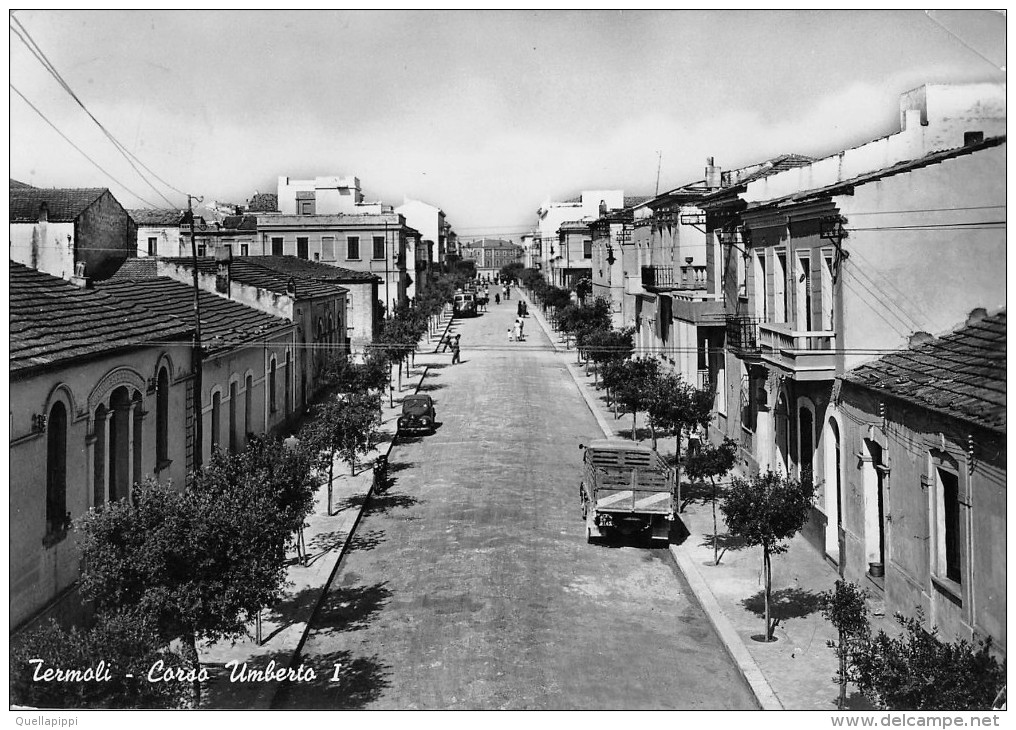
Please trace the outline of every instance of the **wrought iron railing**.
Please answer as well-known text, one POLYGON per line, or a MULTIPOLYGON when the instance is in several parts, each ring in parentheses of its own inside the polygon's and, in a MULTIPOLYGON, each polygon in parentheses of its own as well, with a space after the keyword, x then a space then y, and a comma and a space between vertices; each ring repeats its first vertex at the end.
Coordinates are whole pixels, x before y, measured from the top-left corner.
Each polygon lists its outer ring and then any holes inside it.
POLYGON ((759 322, 758 318, 736 315, 727 315, 726 320, 726 338, 728 346, 734 354, 757 354, 759 350, 759 322))

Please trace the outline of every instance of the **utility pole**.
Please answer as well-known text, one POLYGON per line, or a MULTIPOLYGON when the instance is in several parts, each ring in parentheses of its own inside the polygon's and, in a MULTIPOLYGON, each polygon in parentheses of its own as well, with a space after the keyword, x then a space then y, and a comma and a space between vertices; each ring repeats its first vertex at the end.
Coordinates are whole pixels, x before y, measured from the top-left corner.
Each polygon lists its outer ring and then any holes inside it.
POLYGON ((658 151, 658 169, 657 174, 655 195, 658 196, 659 194, 659 188, 660 174, 662 163, 662 151, 658 151))
POLYGON ((192 405, 194 413, 194 428, 193 465, 194 469, 200 468, 202 464, 203 437, 201 399, 202 381, 202 359, 198 261, 194 219, 192 204, 193 198, 202 203, 203 198, 187 194, 188 203, 187 216, 189 222, 191 241, 193 272, 194 304, 194 338, 192 348, 192 362, 193 384, 192 405))
POLYGON ((389 278, 390 280, 388 253, 388 228, 387 219, 384 222, 384 246, 385 268, 386 277, 385 275, 386 309, 386 319, 388 319, 391 312, 391 301, 389 291, 389 278))

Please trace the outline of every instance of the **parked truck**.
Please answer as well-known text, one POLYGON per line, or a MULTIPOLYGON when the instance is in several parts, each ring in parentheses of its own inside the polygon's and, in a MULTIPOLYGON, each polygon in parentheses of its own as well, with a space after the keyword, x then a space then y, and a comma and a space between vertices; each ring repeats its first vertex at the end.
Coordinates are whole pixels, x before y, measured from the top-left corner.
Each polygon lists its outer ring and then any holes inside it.
POLYGON ((618 439, 599 439, 579 448, 584 448, 584 474, 580 487, 583 518, 586 522, 587 540, 591 542, 612 532, 628 536, 650 533, 652 540, 667 542, 676 510, 676 482, 674 474, 657 452, 647 447, 618 439))

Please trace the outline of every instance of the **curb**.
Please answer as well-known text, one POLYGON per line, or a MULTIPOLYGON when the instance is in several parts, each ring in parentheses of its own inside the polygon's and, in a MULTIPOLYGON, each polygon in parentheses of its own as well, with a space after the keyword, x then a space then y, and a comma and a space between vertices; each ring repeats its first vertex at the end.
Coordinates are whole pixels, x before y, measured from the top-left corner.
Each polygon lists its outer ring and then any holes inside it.
MULTIPOLYGON (((338 551, 336 560, 315 601, 300 637, 286 665, 287 669, 294 669, 301 655, 313 623, 341 565, 341 563, 375 488, 375 482, 371 477, 370 485, 364 495, 364 500, 358 511, 341 547, 338 551)), ((289 686, 289 681, 272 683, 259 693, 251 709, 272 709, 277 696, 284 688, 289 686)), ((429 372, 430 366, 426 364, 413 392, 418 393, 429 372)), ((387 459, 396 443, 397 429, 383 454, 387 459)))
MULTIPOLYGON (((694 564, 678 546, 670 545, 669 549, 692 592, 700 604, 728 654, 737 667, 762 710, 783 710, 783 706, 733 626, 722 610, 715 596, 694 564)), ((593 415, 607 438, 617 439, 596 404, 586 385, 580 382, 571 364, 566 362, 567 369, 593 415)), ((561 351, 541 314, 536 319, 550 340, 556 353, 561 351)))

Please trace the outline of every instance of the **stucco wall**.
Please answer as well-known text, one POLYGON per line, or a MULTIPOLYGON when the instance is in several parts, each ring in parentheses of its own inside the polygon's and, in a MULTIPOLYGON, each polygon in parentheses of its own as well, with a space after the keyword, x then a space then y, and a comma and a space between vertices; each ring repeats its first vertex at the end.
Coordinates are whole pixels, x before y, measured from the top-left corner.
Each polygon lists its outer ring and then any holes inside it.
POLYGON ((865 505, 874 496, 864 488, 864 465, 858 455, 864 452, 866 440, 880 444, 888 471, 884 486, 886 559, 884 585, 887 615, 897 611, 914 616, 917 608, 923 609, 927 627, 937 626, 946 640, 991 636, 1000 653, 1006 650, 1006 550, 1006 517, 1005 440, 982 429, 849 384, 843 386, 839 407, 844 427, 844 525, 846 540, 845 575, 871 588, 867 572, 865 505), (936 517, 935 455, 944 454, 955 463, 959 483, 962 556, 961 567, 962 579, 958 587, 934 580, 938 541, 936 517), (879 413, 879 404, 886 404, 885 427, 879 413), (974 452, 971 460, 969 436, 973 438, 974 452))
POLYGON ((10 623, 12 627, 24 621, 77 579, 79 558, 73 529, 63 541, 48 547, 43 545, 46 528, 47 434, 31 435, 32 414, 49 414, 55 400, 62 400, 68 411, 66 462, 66 510, 76 519, 94 505, 92 440, 94 413, 101 402, 108 408, 111 393, 121 385, 140 393, 143 415, 141 435, 142 478, 152 476, 182 486, 187 472, 185 453, 186 382, 190 376, 190 348, 185 345, 164 348, 144 348, 13 381, 10 392, 11 443, 10 450, 10 623), (169 467, 156 474, 156 393, 148 390, 148 379, 155 378, 161 365, 170 371, 168 446, 169 467))
POLYGON ((936 335, 956 328, 976 306, 994 311, 1006 304, 1005 273, 1006 235, 1004 226, 982 226, 985 221, 1005 221, 1005 144, 856 188, 853 196, 838 196, 833 200, 847 219, 849 235, 843 246, 850 253, 841 277, 843 346, 847 351, 845 367, 849 368, 873 357, 858 350, 890 350, 906 347, 908 336, 918 328, 936 335))
POLYGON ((136 254, 137 226, 126 211, 107 190, 82 213, 77 220, 75 250, 76 261, 84 261, 86 265, 86 274, 91 280, 100 281, 114 275, 127 257, 136 254))
POLYGON ((74 274, 74 237, 75 231, 73 222, 62 223, 40 222, 35 224, 17 223, 10 223, 10 260, 14 261, 61 278, 69 279, 74 274))

